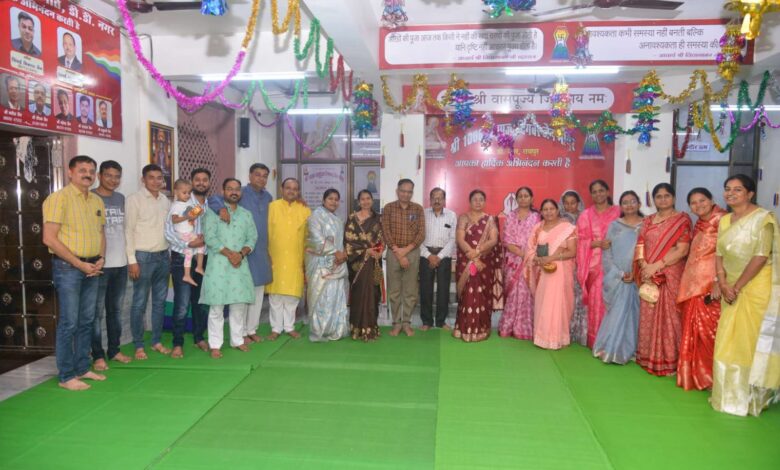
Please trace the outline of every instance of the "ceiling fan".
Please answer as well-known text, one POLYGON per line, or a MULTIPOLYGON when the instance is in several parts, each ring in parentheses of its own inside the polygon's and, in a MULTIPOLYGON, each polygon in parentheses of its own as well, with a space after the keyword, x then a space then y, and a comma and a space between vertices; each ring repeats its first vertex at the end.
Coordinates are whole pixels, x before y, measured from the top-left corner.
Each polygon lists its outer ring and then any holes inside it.
POLYGON ((527 92, 533 94, 537 94, 541 96, 550 96, 552 91, 549 91, 557 81, 556 79, 551 80, 547 82, 540 84, 537 83, 535 78, 533 86, 527 88, 527 92))
POLYGON ((127 6, 130 11, 140 13, 148 13, 155 9, 159 11, 169 11, 192 10, 200 10, 202 5, 202 1, 172 2, 149 2, 142 0, 127 0, 127 6))
POLYGON ((537 17, 548 16, 569 11, 575 11, 588 8, 607 9, 617 7, 658 10, 675 10, 683 5, 683 1, 654 0, 594 0, 589 3, 580 4, 548 10, 536 13, 532 13, 532 16, 537 17))

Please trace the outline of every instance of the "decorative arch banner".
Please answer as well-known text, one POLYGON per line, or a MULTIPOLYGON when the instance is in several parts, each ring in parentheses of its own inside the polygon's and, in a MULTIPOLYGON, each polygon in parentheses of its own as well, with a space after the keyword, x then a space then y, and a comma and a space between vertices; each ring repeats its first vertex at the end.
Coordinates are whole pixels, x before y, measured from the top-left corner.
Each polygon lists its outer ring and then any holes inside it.
MULTIPOLYGON (((441 125, 441 116, 426 115, 425 145, 425 195, 434 187, 443 187, 447 193, 447 206, 460 215, 468 210, 468 194, 474 189, 482 189, 487 195, 487 212, 494 214, 507 213, 515 208, 514 193, 520 186, 529 186, 533 191, 536 208, 546 198, 552 198, 558 201, 564 190, 575 189, 589 202, 588 185, 593 179, 603 179, 612 187, 614 168, 614 143, 606 143, 597 139, 584 137, 581 133, 575 133, 576 139, 572 146, 566 146, 545 137, 543 132, 534 131, 549 123, 547 112, 534 115, 537 126, 521 125, 516 129, 514 160, 509 158, 507 149, 500 148, 494 143, 484 151, 481 144, 483 119, 479 118, 472 129, 460 130, 448 136, 441 125)), ((494 115, 494 122, 506 133, 514 130, 512 123, 518 124, 518 116, 508 115, 494 115)))
POLYGON ((120 38, 119 29, 113 22, 67 0, 2 0, 0 4, 0 123, 52 131, 122 141, 120 38))

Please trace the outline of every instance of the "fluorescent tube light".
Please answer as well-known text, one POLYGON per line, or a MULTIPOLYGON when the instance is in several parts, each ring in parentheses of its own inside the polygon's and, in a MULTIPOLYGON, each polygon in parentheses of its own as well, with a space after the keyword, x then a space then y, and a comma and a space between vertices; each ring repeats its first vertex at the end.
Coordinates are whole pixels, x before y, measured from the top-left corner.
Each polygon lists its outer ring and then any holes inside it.
MULTIPOLYGON (((726 110, 733 111, 743 111, 747 112, 751 110, 748 106, 744 106, 740 109, 735 105, 722 106, 720 105, 711 105, 711 111, 722 111, 726 110)), ((764 109, 767 111, 780 111, 780 105, 763 105, 764 109)))
POLYGON ((620 70, 620 66, 590 66, 583 68, 578 68, 574 66, 553 66, 549 67, 526 67, 506 68, 505 72, 507 76, 522 76, 545 75, 584 75, 607 74, 617 74, 620 70))
POLYGON ((286 113, 292 115, 336 115, 345 114, 349 115, 352 114, 352 110, 348 108, 314 108, 310 109, 291 109, 286 113))
MULTIPOLYGON (((304 79, 306 75, 304 72, 275 72, 271 73, 240 73, 236 74, 233 80, 238 81, 263 80, 263 81, 278 80, 297 80, 304 79)), ((226 78, 227 74, 203 74, 200 76, 203 81, 222 81, 226 78)))

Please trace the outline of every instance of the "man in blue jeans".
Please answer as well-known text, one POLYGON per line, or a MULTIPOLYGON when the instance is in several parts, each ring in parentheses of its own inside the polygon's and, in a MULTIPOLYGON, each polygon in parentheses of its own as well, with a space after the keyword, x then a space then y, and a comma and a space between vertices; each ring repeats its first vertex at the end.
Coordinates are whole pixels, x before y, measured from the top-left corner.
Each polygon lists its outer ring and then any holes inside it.
POLYGON ((124 228, 125 206, 125 196, 116 190, 121 183, 122 167, 117 161, 108 160, 101 163, 98 174, 99 186, 91 191, 100 197, 104 203, 106 223, 105 228, 106 247, 103 275, 99 277, 99 283, 92 343, 93 368, 97 371, 108 370, 107 359, 125 363, 131 362, 131 358, 120 352, 119 348, 122 329, 120 315, 127 283, 127 260, 124 228), (107 355, 102 343, 102 320, 105 317, 108 344, 107 355))
POLYGON ((162 170, 158 165, 148 164, 142 170, 142 178, 143 188, 126 198, 125 232, 128 263, 128 274, 133 283, 133 297, 131 311, 131 327, 135 352, 134 357, 138 360, 148 359, 144 347, 144 319, 148 298, 151 290, 152 303, 151 316, 151 348, 164 355, 170 354, 170 350, 162 345, 161 340, 165 303, 167 294, 170 263, 169 247, 164 235, 164 226, 170 206, 168 198, 161 192, 165 184, 162 170))
POLYGON ((105 214, 103 202, 99 197, 88 190, 94 182, 97 164, 92 158, 83 155, 74 157, 69 163, 70 184, 47 197, 43 205, 43 241, 53 255, 53 277, 59 304, 59 314, 56 336, 56 358, 60 388, 75 391, 91 388, 82 379, 105 381, 106 376, 90 371, 89 356, 95 312, 98 283, 104 263, 105 238, 104 234, 105 214))
MULTIPOLYGON (((197 286, 192 285, 183 281, 184 268, 183 266, 185 246, 176 235, 173 224, 169 216, 165 224, 165 238, 171 246, 171 272, 174 289, 173 322, 173 347, 172 358, 183 358, 183 353, 185 322, 189 306, 192 310, 193 336, 195 345, 202 350, 208 352, 209 348, 204 336, 207 329, 208 307, 199 303, 202 282, 203 276, 192 269, 191 275, 197 286)), ((201 208, 201 214, 208 210, 207 195, 210 189, 211 172, 204 168, 195 168, 191 173, 192 193, 189 206, 201 208)), ((203 214, 194 221, 197 238, 187 243, 190 248, 205 247, 202 232, 203 214)), ((207 266, 208 252, 204 255, 203 268, 207 266)))

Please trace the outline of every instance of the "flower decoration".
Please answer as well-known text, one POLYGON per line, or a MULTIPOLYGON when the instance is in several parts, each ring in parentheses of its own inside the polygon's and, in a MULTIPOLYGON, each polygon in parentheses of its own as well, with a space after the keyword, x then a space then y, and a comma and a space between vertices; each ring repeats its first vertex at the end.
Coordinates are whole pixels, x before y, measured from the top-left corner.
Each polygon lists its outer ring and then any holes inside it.
POLYGON ((571 60, 577 68, 584 68, 592 63, 592 55, 589 50, 589 32, 580 24, 574 36, 575 44, 575 53, 572 55, 571 60))
POLYGON ((391 29, 395 29, 404 26, 408 19, 408 17, 404 9, 405 4, 405 0, 384 0, 384 8, 381 20, 383 25, 391 29))
POLYGON ((634 133, 638 133, 640 143, 650 146, 652 137, 652 132, 659 130, 655 127, 655 123, 659 122, 657 118, 659 107, 654 106, 655 99, 659 96, 658 87, 654 84, 645 79, 643 79, 634 91, 634 97, 632 105, 633 117, 637 119, 636 123, 633 129, 634 133))
POLYGON ((373 85, 362 81, 354 88, 353 97, 354 108, 352 116, 353 123, 353 127, 360 138, 365 138, 373 129, 373 124, 374 118, 372 114, 374 110, 373 101, 373 85))
POLYGON ((733 81, 735 75, 738 71, 743 60, 742 49, 745 44, 745 36, 741 34, 739 25, 729 25, 720 40, 721 51, 717 54, 716 59, 719 75, 728 81, 733 81))
POLYGON ((556 138, 571 138, 571 127, 570 123, 571 111, 571 98, 569 92, 569 87, 564 78, 560 77, 554 88, 553 92, 550 97, 550 101, 552 105, 551 114, 552 119, 550 124, 553 129, 556 138))
POLYGON ((465 130, 473 125, 476 119, 472 114, 472 108, 474 101, 474 95, 469 91, 467 83, 462 79, 457 78, 456 74, 452 74, 449 85, 442 100, 442 105, 447 106, 451 106, 455 109, 445 115, 445 130, 448 134, 452 134, 454 126, 465 130))

